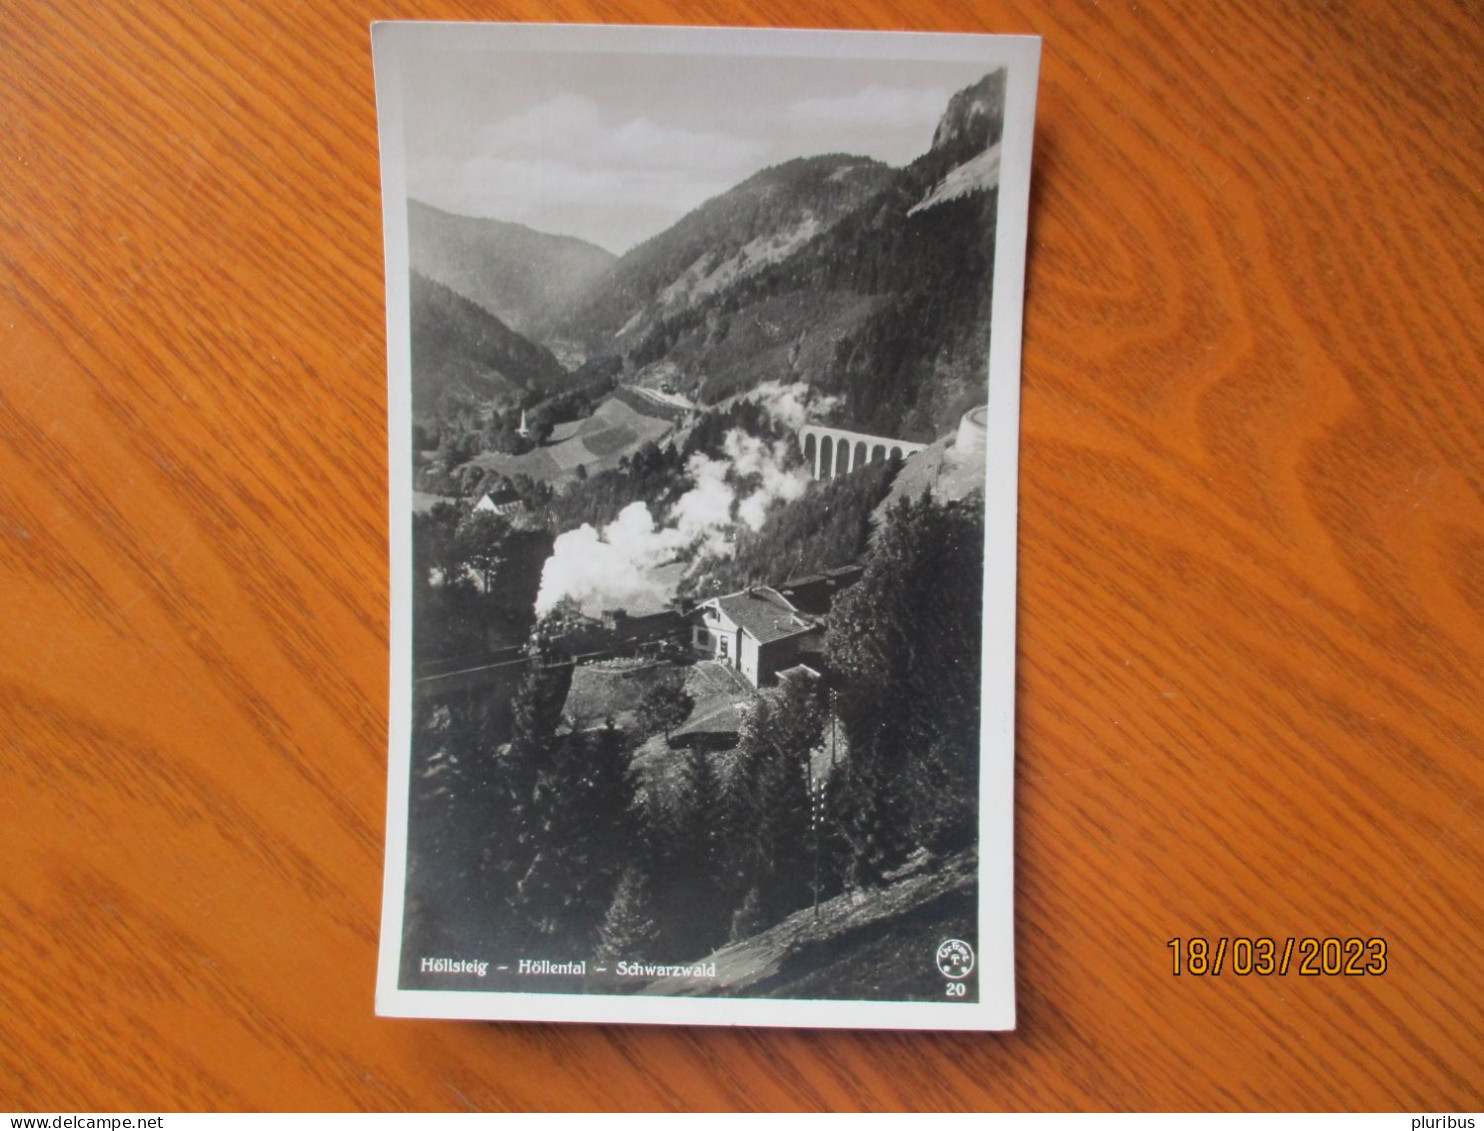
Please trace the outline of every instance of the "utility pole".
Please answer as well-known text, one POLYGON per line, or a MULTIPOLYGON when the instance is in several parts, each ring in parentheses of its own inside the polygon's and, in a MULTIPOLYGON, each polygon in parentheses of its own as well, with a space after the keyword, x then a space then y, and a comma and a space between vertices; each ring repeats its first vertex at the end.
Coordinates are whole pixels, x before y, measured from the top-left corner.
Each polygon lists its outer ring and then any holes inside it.
POLYGON ((819 904, 820 888, 820 860, 823 817, 823 782, 816 784, 811 773, 810 788, 811 824, 813 835, 813 879, 812 884, 814 917, 817 921, 820 916, 819 904))
POLYGON ((830 694, 830 763, 832 775, 837 766, 835 737, 836 723, 836 690, 831 687, 830 694))

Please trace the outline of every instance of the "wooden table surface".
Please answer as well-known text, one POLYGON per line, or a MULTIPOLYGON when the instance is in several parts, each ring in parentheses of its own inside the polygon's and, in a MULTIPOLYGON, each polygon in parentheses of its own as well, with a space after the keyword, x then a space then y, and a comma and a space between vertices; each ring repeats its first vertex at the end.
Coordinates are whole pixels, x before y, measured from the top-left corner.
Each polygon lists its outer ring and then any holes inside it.
POLYGON ((30 1110, 665 1108, 1367 1108, 1450 1111, 1484 1106, 1484 758, 1484 152, 1481 19, 1470 3, 1025 2, 524 0, 514 3, 6 3, 0 9, 0 1107, 30 1110), (368 21, 414 17, 1032 31, 1044 36, 1025 322, 1017 786, 1019 1031, 1004 1035, 912 1035, 407 1022, 372 1016, 385 795, 388 554, 382 246, 368 21), (1390 967, 1381 977, 1173 977, 1167 941, 1175 935, 1385 937, 1390 967))

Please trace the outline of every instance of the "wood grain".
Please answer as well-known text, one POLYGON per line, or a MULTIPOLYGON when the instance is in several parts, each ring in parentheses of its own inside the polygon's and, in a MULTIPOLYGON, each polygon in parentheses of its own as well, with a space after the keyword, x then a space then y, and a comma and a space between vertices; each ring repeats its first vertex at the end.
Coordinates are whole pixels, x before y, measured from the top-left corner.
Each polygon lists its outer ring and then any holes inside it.
POLYGON ((1479 940, 1484 926, 1484 243, 1481 24, 1470 4, 1090 3, 774 0, 259 5, 102 2, 0 6, 0 475, 0 1106, 31 1110, 671 1108, 1370 1108, 1443 1111, 1484 1107, 1479 940), (368 20, 425 17, 1036 31, 1045 37, 1027 295, 1022 463, 1017 917, 1021 1029, 1012 1035, 945 1036, 391 1022, 371 1015, 384 806, 387 549, 381 241, 368 20), (1382 978, 1172 978, 1165 940, 1188 934, 1386 936, 1391 970, 1382 978))

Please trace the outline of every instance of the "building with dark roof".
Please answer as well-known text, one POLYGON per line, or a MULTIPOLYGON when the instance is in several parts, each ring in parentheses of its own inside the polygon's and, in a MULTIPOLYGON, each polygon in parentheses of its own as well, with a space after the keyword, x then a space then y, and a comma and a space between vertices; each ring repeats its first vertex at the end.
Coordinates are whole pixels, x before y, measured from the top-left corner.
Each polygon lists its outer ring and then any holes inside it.
POLYGON ((601 618, 602 627, 611 634, 614 645, 626 650, 633 647, 670 641, 678 644, 685 627, 685 620, 677 610, 669 609, 638 615, 632 615, 624 609, 610 609, 603 612, 601 618))
POLYGON ((798 662, 805 642, 810 636, 822 634, 823 626, 817 618, 804 613, 774 588, 755 587, 702 602, 690 614, 692 645, 698 654, 725 664, 740 672, 755 688, 772 682, 777 672, 798 662))
POLYGON ((807 615, 822 616, 828 613, 836 595, 860 579, 864 573, 864 566, 856 564, 826 570, 818 573, 792 578, 776 585, 777 591, 797 609, 807 615))
POLYGON ((506 487, 485 494, 475 503, 472 509, 477 512, 490 512, 506 518, 511 518, 521 513, 524 509, 524 504, 519 495, 512 488, 506 487))

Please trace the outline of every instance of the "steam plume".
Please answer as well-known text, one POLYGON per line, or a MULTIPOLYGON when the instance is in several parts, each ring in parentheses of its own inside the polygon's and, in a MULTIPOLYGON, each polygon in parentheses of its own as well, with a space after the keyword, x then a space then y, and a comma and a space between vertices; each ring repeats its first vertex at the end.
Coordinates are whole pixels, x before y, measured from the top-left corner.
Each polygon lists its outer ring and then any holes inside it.
POLYGON ((809 483, 803 468, 787 466, 789 440, 768 443, 735 428, 725 436, 721 460, 696 452, 686 463, 692 486, 675 503, 660 526, 646 503, 634 502, 623 509, 614 521, 600 531, 588 524, 559 535, 545 564, 536 605, 537 614, 544 614, 565 596, 577 600, 590 615, 604 608, 654 607, 670 597, 675 578, 658 574, 659 567, 688 554, 717 557, 731 554, 739 526, 759 530, 772 504, 802 497, 809 483))

